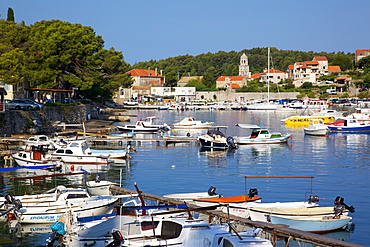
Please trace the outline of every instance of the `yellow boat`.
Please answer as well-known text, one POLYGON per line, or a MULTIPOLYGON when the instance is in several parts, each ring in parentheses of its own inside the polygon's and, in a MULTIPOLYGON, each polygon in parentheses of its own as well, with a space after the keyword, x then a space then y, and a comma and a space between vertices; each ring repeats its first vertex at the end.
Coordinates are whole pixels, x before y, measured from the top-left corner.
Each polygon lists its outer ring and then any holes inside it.
POLYGON ((321 119, 324 123, 328 123, 333 122, 337 119, 333 116, 319 116, 315 115, 317 116, 295 116, 285 119, 283 122, 289 126, 300 127, 308 127, 310 123, 310 120, 315 119, 321 119))

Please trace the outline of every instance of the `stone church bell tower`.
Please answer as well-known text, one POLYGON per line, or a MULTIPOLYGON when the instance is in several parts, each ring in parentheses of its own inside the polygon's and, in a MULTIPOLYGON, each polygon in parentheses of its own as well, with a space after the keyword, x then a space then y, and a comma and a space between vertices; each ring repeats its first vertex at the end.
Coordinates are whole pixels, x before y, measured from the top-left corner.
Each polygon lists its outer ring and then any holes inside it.
POLYGON ((249 69, 248 58, 245 53, 244 52, 240 59, 239 72, 239 76, 248 77, 252 76, 251 75, 251 72, 250 74, 249 69))

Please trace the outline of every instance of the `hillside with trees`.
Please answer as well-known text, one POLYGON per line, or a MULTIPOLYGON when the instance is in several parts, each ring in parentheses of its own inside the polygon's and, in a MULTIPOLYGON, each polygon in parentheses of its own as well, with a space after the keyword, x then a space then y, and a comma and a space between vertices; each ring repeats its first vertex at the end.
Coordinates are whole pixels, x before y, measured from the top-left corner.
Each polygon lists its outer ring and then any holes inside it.
MULTIPOLYGON (((157 61, 153 60, 138 63, 132 66, 134 68, 139 68, 143 69, 148 68, 162 70, 164 74, 168 86, 174 86, 181 76, 203 76, 207 77, 210 73, 215 81, 220 76, 237 76, 240 62, 240 57, 244 52, 248 57, 249 65, 251 73, 261 73, 267 66, 267 52, 268 48, 253 48, 251 49, 245 49, 237 52, 233 51, 228 52, 222 51, 215 53, 206 53, 195 56, 187 55, 173 57, 157 61)), ((346 53, 341 52, 337 53, 317 52, 309 51, 309 52, 286 50, 280 50, 276 48, 271 48, 271 67, 282 71, 286 71, 288 66, 294 64, 295 62, 312 61, 313 57, 318 56, 326 56, 330 65, 337 65, 341 66, 342 70, 351 70, 354 66, 354 53, 346 53)))
MULTIPOLYGON (((103 37, 97 35, 91 27, 74 24, 58 20, 36 22, 28 27, 24 22, 15 23, 13 10, 9 7, 7 20, 0 20, 0 78, 4 83, 13 85, 23 82, 31 88, 60 89, 70 89, 78 86, 82 95, 93 100, 110 99, 120 86, 130 87, 134 81, 126 72, 132 69, 156 69, 163 72, 166 79, 166 86, 176 86, 177 81, 184 76, 202 76, 202 80, 198 79, 190 81, 188 86, 194 86, 200 91, 216 90, 216 79, 221 76, 237 76, 239 71, 240 58, 244 52, 248 57, 250 73, 261 73, 267 66, 267 47, 247 49, 239 51, 221 51, 214 53, 207 53, 196 55, 185 55, 173 57, 157 61, 153 60, 141 62, 131 65, 124 61, 123 53, 112 48, 105 50, 103 37)), ((270 67, 283 71, 296 62, 312 61, 314 56, 326 56, 330 65, 337 65, 355 80, 358 87, 370 88, 370 57, 364 58, 354 65, 354 53, 344 53, 283 50, 271 48, 271 60, 270 67)), ((267 90, 264 83, 255 80, 248 83, 248 85, 238 90, 244 92, 259 92, 267 90)), ((290 80, 272 86, 269 90, 273 91, 296 90, 290 80)), ((301 89, 309 92, 313 87, 305 82, 301 89)), ((326 80, 332 78, 330 77, 320 79, 326 80)))

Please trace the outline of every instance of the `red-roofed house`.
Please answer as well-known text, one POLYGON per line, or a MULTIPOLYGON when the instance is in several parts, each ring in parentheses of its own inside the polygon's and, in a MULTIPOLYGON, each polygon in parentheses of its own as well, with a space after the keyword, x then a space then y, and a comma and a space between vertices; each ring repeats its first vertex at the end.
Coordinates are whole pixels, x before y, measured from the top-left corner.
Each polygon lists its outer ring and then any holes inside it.
POLYGON ((326 57, 325 56, 321 56, 319 57, 315 57, 314 56, 313 61, 317 61, 319 63, 318 67, 319 71, 319 73, 323 74, 327 73, 328 69, 328 61, 326 57))
POLYGON ((216 87, 219 88, 224 88, 232 86, 232 88, 238 88, 234 85, 238 85, 239 87, 240 88, 247 84, 248 77, 238 76, 222 76, 216 79, 216 87))
POLYGON ((323 56, 321 57, 314 57, 312 61, 298 62, 297 62, 293 65, 289 65, 287 71, 290 79, 294 80, 294 84, 297 88, 305 82, 309 82, 314 83, 316 82, 318 77, 325 74, 327 75, 329 71, 328 70, 328 62, 327 57, 323 56))
POLYGON ((115 96, 115 100, 117 103, 121 103, 126 100, 134 98, 138 98, 138 95, 151 95, 151 87, 163 87, 165 82, 165 78, 159 73, 157 73, 157 70, 143 69, 134 69, 127 72, 126 73, 131 75, 134 81, 131 88, 124 88, 120 87, 118 93, 119 94, 115 96))
POLYGON ((370 49, 359 49, 361 50, 356 50, 355 57, 355 62, 357 62, 361 59, 370 55, 370 49))
POLYGON ((266 82, 270 81, 272 83, 279 83, 279 82, 288 78, 288 74, 279 70, 274 69, 270 69, 269 71, 266 69, 265 68, 263 73, 261 73, 260 82, 266 82))
POLYGON ((328 66, 328 70, 329 74, 333 73, 337 73, 341 72, 341 70, 340 66, 328 66))

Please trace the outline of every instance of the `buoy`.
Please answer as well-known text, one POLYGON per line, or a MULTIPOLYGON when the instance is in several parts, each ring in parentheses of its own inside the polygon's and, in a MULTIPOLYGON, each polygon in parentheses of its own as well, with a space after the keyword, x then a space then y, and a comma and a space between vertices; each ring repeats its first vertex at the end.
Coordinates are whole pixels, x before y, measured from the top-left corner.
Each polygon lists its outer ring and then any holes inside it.
POLYGON ((71 171, 74 171, 74 165, 71 165, 71 171))

